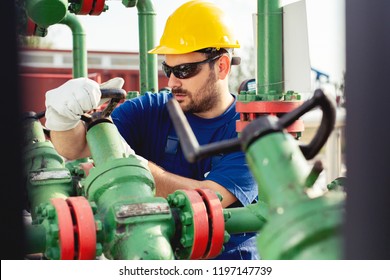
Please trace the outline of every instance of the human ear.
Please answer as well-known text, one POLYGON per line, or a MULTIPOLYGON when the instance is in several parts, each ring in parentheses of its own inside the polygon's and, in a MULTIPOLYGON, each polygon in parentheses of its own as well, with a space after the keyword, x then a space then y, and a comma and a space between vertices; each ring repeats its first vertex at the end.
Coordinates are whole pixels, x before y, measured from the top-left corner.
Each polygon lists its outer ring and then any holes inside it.
POLYGON ((221 79, 225 79, 225 77, 229 74, 230 70, 230 59, 227 55, 223 55, 218 61, 217 63, 218 69, 219 78, 221 79))

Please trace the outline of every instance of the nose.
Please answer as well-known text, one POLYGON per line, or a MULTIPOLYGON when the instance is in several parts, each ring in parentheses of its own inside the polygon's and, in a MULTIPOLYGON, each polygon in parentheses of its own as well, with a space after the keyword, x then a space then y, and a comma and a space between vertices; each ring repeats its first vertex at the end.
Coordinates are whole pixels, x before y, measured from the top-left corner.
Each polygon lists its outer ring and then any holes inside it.
POLYGON ((172 72, 171 74, 168 81, 168 87, 172 88, 176 87, 180 87, 181 85, 181 80, 175 77, 175 76, 172 72))

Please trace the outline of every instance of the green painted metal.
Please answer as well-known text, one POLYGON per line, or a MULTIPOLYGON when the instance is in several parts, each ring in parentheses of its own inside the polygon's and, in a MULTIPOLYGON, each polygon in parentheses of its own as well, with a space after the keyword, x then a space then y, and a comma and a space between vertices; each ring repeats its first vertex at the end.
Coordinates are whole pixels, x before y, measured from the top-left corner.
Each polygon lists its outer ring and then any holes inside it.
POLYGON ((47 28, 52 25, 60 23, 66 25, 71 29, 73 44, 73 77, 75 78, 88 76, 87 63, 87 53, 85 39, 86 34, 79 20, 76 15, 68 11, 68 1, 64 0, 26 0, 26 14, 38 25, 38 29, 35 35, 44 37, 47 33, 47 28))
POLYGON ((271 211, 283 205, 295 204, 296 202, 306 198, 306 194, 303 191, 306 179, 310 173, 310 167, 307 162, 294 139, 290 134, 278 133, 273 133, 265 136, 254 142, 247 150, 246 157, 249 164, 259 186, 259 199, 263 201, 269 205, 271 211))
POLYGON ((73 61, 73 77, 75 78, 84 77, 88 77, 87 62, 87 52, 85 39, 86 35, 83 27, 77 16, 73 14, 68 12, 64 18, 62 19, 60 23, 66 25, 71 29, 72 35, 73 45, 72 49, 73 61))
POLYGON ((124 147, 114 124, 102 122, 88 129, 87 139, 95 165, 83 183, 86 197, 97 204, 97 218, 103 222, 103 251, 106 257, 112 259, 174 259, 174 254, 171 247, 170 242, 175 230, 173 218, 168 203, 164 198, 154 197, 155 191, 154 180, 147 166, 136 157, 131 155, 126 158, 124 147))
POLYGON ((227 208, 224 209, 225 223, 225 230, 230 234, 242 233, 249 232, 258 232, 266 224, 269 213, 268 205, 261 201, 253 204, 245 206, 247 207, 227 208))
POLYGON ((27 224, 26 222, 24 234, 25 232, 25 254, 29 255, 30 254, 44 253, 47 247, 46 240, 46 236, 47 232, 46 228, 44 224, 27 224))
MULTIPOLYGON (((78 20, 77 16, 73 13, 68 11, 68 1, 64 0, 26 0, 26 14, 41 28, 46 28, 57 23, 61 23, 70 27, 73 35, 73 78, 83 77, 87 77, 88 73, 87 68, 87 53, 85 45, 85 33, 82 26, 78 20)), ((128 1, 124 0, 122 4, 126 7, 132 7, 137 6, 138 12, 139 34, 142 34, 139 39, 140 76, 140 92, 143 94, 148 91, 153 92, 158 92, 158 78, 157 55, 152 54, 148 54, 148 50, 152 49, 156 44, 156 36, 155 32, 156 26, 155 20, 156 16, 152 0, 128 1)), ((70 7, 71 11, 80 10, 70 7)), ((80 5, 80 3, 71 3, 71 5, 80 5)))
POLYGON ((279 1, 273 0, 258 0, 257 5, 257 71, 257 95, 261 96, 263 100, 279 100, 284 92, 283 73, 283 9, 279 5, 279 1))
POLYGON ((303 259, 334 260, 343 258, 341 249, 343 245, 342 238, 343 211, 344 207, 345 194, 341 192, 330 192, 325 195, 315 199, 307 199, 293 205, 279 209, 280 213, 275 213, 262 230, 261 234, 258 239, 258 246, 261 250, 264 259, 279 259, 294 260, 303 259))
POLYGON ((339 177, 335 179, 327 185, 327 189, 330 190, 344 190, 346 186, 347 180, 347 178, 345 177, 339 177))
POLYGON ((122 4, 126 7, 135 7, 138 1, 139 0, 122 0, 122 4))
POLYGON ((97 216, 103 223, 104 240, 102 241, 104 254, 107 258, 116 259, 173 259, 173 253, 170 248, 169 240, 173 233, 175 227, 172 224, 172 216, 168 205, 165 199, 153 197, 154 191, 154 182, 149 170, 140 164, 138 159, 132 156, 107 162, 93 168, 84 183, 85 191, 85 195, 90 201, 94 201, 97 206, 97 216), (146 244, 156 248, 145 251, 140 244, 146 244), (150 226, 150 232, 146 229, 150 226))
POLYGON ((110 122, 106 122, 94 126, 89 129, 87 135, 87 141, 89 145, 91 153, 93 156, 93 160, 96 166, 98 166, 104 163, 118 158, 122 158, 126 157, 125 150, 117 128, 110 122))
POLYGON ((319 176, 323 170, 323 166, 321 161, 316 161, 313 165, 313 167, 311 171, 306 180, 305 186, 308 188, 314 187, 313 186, 319 177, 319 176))
POLYGON ((148 51, 153 48, 156 44, 155 23, 156 15, 154 8, 153 2, 150 0, 139 0, 137 3, 138 14, 139 34, 139 47, 140 69, 140 93, 143 94, 148 91, 153 92, 158 92, 158 76, 157 59, 157 55, 153 54, 148 54, 148 51))
POLYGON ((68 6, 68 0, 26 0, 26 10, 29 17, 38 25, 42 27, 48 27, 61 21, 65 16, 67 12, 68 6))
MULTIPOLYGON (((86 34, 82 25, 77 16, 72 13, 68 12, 60 23, 65 25, 69 27, 71 31, 72 35, 72 43, 73 41, 72 50, 72 56, 73 60, 72 67, 72 74, 73 78, 88 77, 88 61, 87 59, 88 55, 86 47, 86 34)), ((87 162, 88 158, 78 160, 81 162, 87 162)))
MULTIPOLYGON (((148 167, 134 155, 127 156, 117 129, 111 122, 101 122, 91 127, 86 134, 94 165, 88 176, 76 167, 77 162, 65 166, 63 158, 58 155, 51 143, 47 141, 40 124, 35 118, 27 118, 25 122, 25 162, 26 186, 31 207, 33 224, 27 226, 28 253, 44 252, 49 259, 59 259, 59 230, 53 206, 49 203, 51 198, 66 198, 76 194, 73 175, 78 175, 79 194, 88 199, 93 210, 97 233, 98 256, 102 253, 109 259, 164 259, 187 258, 191 251, 190 241, 194 239, 192 210, 189 200, 184 199, 184 205, 180 204, 180 191, 166 200, 155 196, 155 183, 148 167)), ((345 194, 340 187, 344 184, 342 180, 336 180, 327 186, 331 191, 320 197, 311 200, 304 191, 313 185, 319 174, 319 170, 310 168, 295 139, 289 133, 275 132, 258 138, 245 148, 248 164, 259 186, 259 202, 244 207, 224 209, 226 243, 229 234, 262 231, 257 240, 262 259, 341 259, 341 225, 345 194)), ((297 93, 291 91, 284 95, 283 72, 283 57, 282 10, 279 6, 279 1, 267 0, 258 0, 257 47, 257 92, 247 92, 244 101, 281 100, 296 100, 297 93)), ((56 23, 65 24, 71 28, 73 36, 73 77, 87 77, 87 56, 84 31, 76 16, 66 11, 67 0, 26 0, 28 15, 43 28, 56 23)), ((140 66, 140 93, 156 92, 158 87, 157 55, 147 54, 148 50, 155 46, 155 14, 152 0, 141 0, 137 1, 123 0, 123 4, 128 7, 137 6, 139 18, 140 66)))
POLYGON ((49 203, 51 198, 65 198, 74 194, 73 189, 71 176, 69 170, 65 168, 64 160, 57 153, 50 141, 46 140, 41 123, 34 117, 24 119, 24 129, 25 133, 24 144, 24 161, 26 181, 26 187, 28 194, 33 222, 37 216, 36 213, 38 205, 49 203))
POLYGON ((335 191, 314 199, 309 198, 305 191, 308 182, 312 180, 313 173, 299 148, 297 143, 289 133, 272 133, 258 139, 251 144, 246 152, 247 160, 259 186, 259 197, 269 205, 269 215, 267 221, 258 237, 258 247, 263 259, 342 259, 341 249, 342 244, 341 231, 342 222, 342 212, 344 200, 344 193, 335 191))
POLYGON ((35 237, 34 242, 38 242, 40 244, 40 248, 42 248, 42 242, 45 241, 45 246, 43 251, 37 251, 42 252, 47 259, 59 260, 61 251, 60 247, 61 245, 59 240, 60 240, 59 226, 55 208, 51 203, 47 203, 45 204, 41 204, 37 210, 37 214, 39 218, 39 223, 40 227, 36 227, 32 232, 39 235, 35 237), (43 228, 45 231, 45 236, 42 236, 43 232, 43 228))

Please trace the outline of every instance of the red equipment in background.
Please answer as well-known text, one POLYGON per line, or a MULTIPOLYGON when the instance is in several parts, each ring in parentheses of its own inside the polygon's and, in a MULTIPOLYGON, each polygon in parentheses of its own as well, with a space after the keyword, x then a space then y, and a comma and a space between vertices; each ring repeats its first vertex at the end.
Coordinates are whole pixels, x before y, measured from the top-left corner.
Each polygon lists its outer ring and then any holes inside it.
MULTIPOLYGON (((37 113, 45 111, 45 93, 49 90, 58 87, 68 80, 73 78, 72 71, 72 50, 32 49, 27 48, 20 51, 19 73, 23 99, 22 112, 33 111, 37 113)), ((125 81, 123 88, 128 92, 140 90, 139 82, 140 78, 139 72, 138 53, 133 52, 88 51, 88 77, 100 83, 104 82, 115 77, 122 77, 125 81)), ((158 79, 159 88, 167 87, 168 79, 159 70, 158 79)))

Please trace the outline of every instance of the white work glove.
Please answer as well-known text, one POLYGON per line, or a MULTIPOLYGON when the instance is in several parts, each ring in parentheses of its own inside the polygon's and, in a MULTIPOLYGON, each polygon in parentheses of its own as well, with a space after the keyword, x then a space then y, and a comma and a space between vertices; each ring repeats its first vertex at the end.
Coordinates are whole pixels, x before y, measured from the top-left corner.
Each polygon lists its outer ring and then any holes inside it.
POLYGON ((45 125, 47 129, 57 131, 64 131, 69 130, 77 126, 80 121, 80 116, 87 112, 97 108, 107 100, 101 100, 100 88, 122 88, 124 81, 122 78, 116 77, 100 85, 96 81, 86 78, 81 78, 71 79, 59 87, 46 92, 46 102, 45 100, 46 110, 45 115, 46 121, 45 125))
MULTIPOLYGON (((100 85, 100 89, 120 89, 123 87, 124 83, 124 79, 120 77, 115 77, 105 82, 100 85)), ((109 100, 110 99, 101 99, 98 105, 98 107, 100 106, 109 100)))

